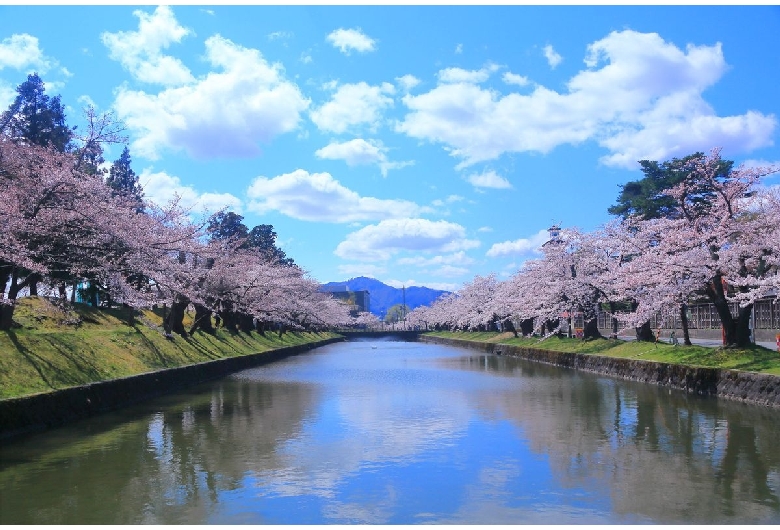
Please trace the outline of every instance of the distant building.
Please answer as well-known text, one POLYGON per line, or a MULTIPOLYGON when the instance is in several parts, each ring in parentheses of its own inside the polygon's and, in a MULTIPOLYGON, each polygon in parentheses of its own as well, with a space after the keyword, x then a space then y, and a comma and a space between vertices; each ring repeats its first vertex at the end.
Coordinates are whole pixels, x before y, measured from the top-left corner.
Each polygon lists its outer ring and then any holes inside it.
POLYGON ((556 245, 562 243, 563 241, 561 238, 561 230, 560 226, 556 224, 547 229, 549 236, 549 240, 542 245, 542 247, 549 245, 556 245))
POLYGON ((338 286, 324 287, 322 287, 323 292, 328 292, 336 299, 348 305, 350 312, 353 316, 357 316, 358 313, 370 311, 370 294, 368 290, 352 291, 346 286, 338 286))

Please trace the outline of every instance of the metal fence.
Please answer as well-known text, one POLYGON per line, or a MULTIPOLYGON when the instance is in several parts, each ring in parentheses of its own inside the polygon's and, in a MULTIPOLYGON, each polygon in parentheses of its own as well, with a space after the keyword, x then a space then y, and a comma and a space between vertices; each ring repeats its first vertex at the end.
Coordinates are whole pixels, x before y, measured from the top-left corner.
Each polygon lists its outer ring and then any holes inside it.
MULTIPOLYGON (((713 303, 689 305, 687 314, 689 329, 721 329, 721 320, 713 303)), ((754 329, 780 329, 780 299, 761 299, 754 304, 754 329)), ((664 312, 658 312, 650 320, 651 329, 678 329, 682 327, 679 310, 664 312)), ((601 311, 598 315, 598 327, 604 329, 612 329, 612 314, 601 311)), ((739 307, 737 303, 730 303, 729 307, 733 317, 737 317, 739 307)))

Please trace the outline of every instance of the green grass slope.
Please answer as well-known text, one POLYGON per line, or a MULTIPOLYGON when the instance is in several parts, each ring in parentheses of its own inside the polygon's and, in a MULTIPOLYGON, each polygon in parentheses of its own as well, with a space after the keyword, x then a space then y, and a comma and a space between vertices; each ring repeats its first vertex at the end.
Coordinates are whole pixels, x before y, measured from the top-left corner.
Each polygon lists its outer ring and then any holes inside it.
POLYGON ((310 333, 288 332, 280 337, 274 333, 232 334, 220 328, 214 336, 199 332, 187 338, 176 335, 171 339, 165 338, 161 328, 162 320, 160 312, 145 311, 133 313, 122 309, 98 309, 80 304, 59 306, 46 298, 21 298, 14 316, 15 327, 9 332, 0 332, 0 399, 26 395, 223 358, 264 352, 278 348, 316 342, 338 335, 330 333, 310 333))
POLYGON ((733 348, 716 348, 700 346, 674 346, 668 343, 628 342, 619 340, 601 339, 584 341, 579 339, 551 337, 542 340, 538 338, 515 338, 512 333, 482 332, 429 332, 425 335, 479 342, 491 342, 522 347, 563 352, 570 352, 620 358, 636 359, 689 366, 737 370, 780 375, 780 353, 758 346, 743 349, 733 348))

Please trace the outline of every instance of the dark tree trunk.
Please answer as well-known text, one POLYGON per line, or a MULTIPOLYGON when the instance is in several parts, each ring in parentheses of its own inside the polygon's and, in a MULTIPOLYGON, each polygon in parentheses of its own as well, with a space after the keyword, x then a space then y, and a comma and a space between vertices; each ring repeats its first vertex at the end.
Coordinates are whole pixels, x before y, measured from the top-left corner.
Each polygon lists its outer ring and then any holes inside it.
POLYGON ((4 262, 0 262, 0 297, 4 294, 10 278, 13 268, 12 266, 4 262))
POLYGON ((736 320, 732 315, 725 293, 725 289, 722 275, 718 274, 713 279, 707 286, 706 292, 710 300, 714 305, 721 321, 724 337, 724 346, 739 347, 744 347, 750 345, 750 333, 749 329, 750 313, 752 309, 752 304, 744 308, 740 308, 739 314, 736 320))
POLYGON ((127 304, 123 304, 123 308, 126 310, 127 314, 127 321, 129 326, 135 326, 135 312, 134 308, 127 304))
POLYGON ((510 318, 508 318, 503 321, 503 326, 505 330, 513 333, 514 337, 518 337, 518 332, 510 318))
POLYGON ((593 318, 585 322, 583 338, 584 340, 591 339, 604 338, 601 334, 598 329, 598 322, 596 318, 593 318))
POLYGON ((195 318, 192 326, 189 332, 191 336, 195 331, 199 329, 205 332, 213 335, 215 333, 215 329, 212 325, 211 314, 212 316, 212 311, 208 309, 202 304, 194 304, 195 308, 195 318))
POLYGON ((40 275, 36 273, 32 273, 34 274, 30 274, 26 280, 26 282, 28 285, 30 293, 30 296, 38 296, 38 284, 42 279, 40 275))
POLYGON ((0 304, 0 331, 6 331, 10 330, 13 324, 13 316, 15 308, 15 303, 8 304, 0 304))
POLYGON ((97 298, 98 291, 96 283, 90 280, 88 290, 89 304, 94 307, 98 307, 98 296, 97 298))
POLYGON ((184 327, 183 322, 185 311, 190 302, 189 299, 181 295, 176 295, 169 314, 167 316, 168 325, 166 327, 166 331, 169 333, 173 332, 187 338, 187 332, 184 327))
POLYGON ((739 308, 737 321, 736 324, 736 345, 739 347, 747 347, 752 344, 750 326, 750 321, 753 308, 753 303, 739 308))
POLYGON ((687 304, 683 303, 680 307, 680 315, 681 323, 683 334, 683 344, 689 346, 693 344, 690 339, 689 328, 689 324, 687 316, 687 304))
POLYGON ((635 328, 636 334, 636 340, 646 342, 655 342, 655 337, 652 331, 649 321, 644 323, 639 327, 635 328))
POLYGON ((237 321, 236 314, 232 311, 227 309, 223 309, 220 314, 222 321, 223 328, 232 333, 238 333, 237 325, 237 321))
POLYGON ((254 328, 254 324, 253 317, 244 313, 239 313, 237 316, 239 330, 250 335, 254 328))
POLYGON ((520 331, 524 336, 533 334, 534 324, 533 319, 525 319, 520 322, 520 331))

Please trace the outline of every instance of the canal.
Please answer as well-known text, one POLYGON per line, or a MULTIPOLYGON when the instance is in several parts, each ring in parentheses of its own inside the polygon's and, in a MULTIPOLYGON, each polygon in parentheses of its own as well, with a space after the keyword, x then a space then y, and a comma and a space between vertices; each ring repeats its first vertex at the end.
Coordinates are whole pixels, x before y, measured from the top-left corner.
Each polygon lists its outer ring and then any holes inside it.
POLYGON ((687 395, 681 392, 447 346, 413 342, 366 340, 333 344, 114 413, 106 414, 54 430, 5 441, 0 446, 0 524, 627 524, 780 523, 780 411, 733 402, 687 395))

